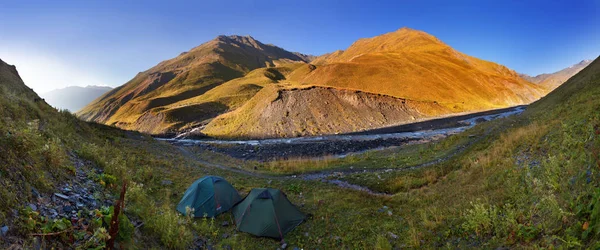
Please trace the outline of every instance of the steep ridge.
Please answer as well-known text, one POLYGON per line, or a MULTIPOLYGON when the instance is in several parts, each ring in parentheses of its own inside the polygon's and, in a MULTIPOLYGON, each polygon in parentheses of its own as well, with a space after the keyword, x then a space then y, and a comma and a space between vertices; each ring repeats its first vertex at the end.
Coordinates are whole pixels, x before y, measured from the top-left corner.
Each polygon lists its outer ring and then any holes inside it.
POLYGON ((589 65, 593 60, 584 60, 576 64, 562 70, 552 73, 541 74, 534 77, 524 74, 519 75, 529 81, 540 85, 551 90, 556 88, 565 82, 570 78, 589 65))
POLYGON ((9 94, 21 97, 28 98, 32 100, 39 99, 39 96, 24 84, 15 66, 8 64, 1 60, 0 61, 0 90, 8 95, 4 96, 8 98, 11 96, 9 94))
MULTIPOLYGON (((215 39, 201 45, 172 59, 160 63, 156 66, 135 76, 132 80, 100 97, 78 112, 78 116, 85 120, 108 124, 128 129, 135 129, 150 132, 136 125, 144 122, 138 119, 145 119, 149 116, 165 116, 159 112, 161 107, 201 95, 213 88, 229 80, 240 77, 252 70, 263 67, 273 67, 287 63, 304 62, 308 56, 291 53, 273 45, 266 45, 249 36, 220 36, 215 39)), ((211 112, 210 116, 216 116, 220 110, 218 108, 215 112, 211 112)), ((163 130, 168 128, 159 128, 163 130)))
POLYGON ((406 28, 372 38, 358 40, 346 50, 323 56, 314 60, 313 64, 323 64, 302 78, 297 78, 298 82, 309 84, 361 90, 369 92, 385 94, 401 98, 422 101, 437 101, 455 112, 488 109, 529 103, 543 96, 548 91, 542 87, 530 83, 523 79, 515 72, 501 65, 479 59, 460 53, 427 33, 406 28))

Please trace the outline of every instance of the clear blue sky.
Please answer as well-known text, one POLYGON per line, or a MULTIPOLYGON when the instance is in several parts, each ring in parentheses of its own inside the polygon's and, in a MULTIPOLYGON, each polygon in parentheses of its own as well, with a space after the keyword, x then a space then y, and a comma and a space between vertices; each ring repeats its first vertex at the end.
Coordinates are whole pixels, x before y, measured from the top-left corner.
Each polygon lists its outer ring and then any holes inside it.
POLYGON ((430 33, 460 51, 473 56, 503 64, 519 72, 534 75, 558 70, 586 59, 593 59, 600 54, 600 0, 584 1, 403 1, 328 1, 324 0, 234 1, 35 1, 19 0, 0 2, 0 59, 16 65, 28 85, 40 92, 69 85, 86 85, 90 84, 116 86, 123 84, 138 72, 145 70, 163 60, 171 58, 221 34, 250 35, 263 42, 275 44, 288 50, 317 55, 345 48, 359 38, 376 36, 405 26, 430 33))

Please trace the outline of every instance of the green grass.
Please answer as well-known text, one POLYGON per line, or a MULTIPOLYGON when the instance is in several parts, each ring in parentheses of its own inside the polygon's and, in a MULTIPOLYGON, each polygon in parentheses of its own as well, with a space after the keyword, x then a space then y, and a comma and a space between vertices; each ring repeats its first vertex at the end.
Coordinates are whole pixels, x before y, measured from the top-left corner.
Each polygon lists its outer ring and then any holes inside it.
MULTIPOLYGON (((175 206, 190 183, 204 175, 218 175, 228 179, 243 195, 256 187, 272 187, 284 190, 290 200, 309 216, 308 220, 287 235, 286 240, 291 247, 333 249, 444 248, 494 248, 503 246, 514 248, 598 248, 600 239, 600 189, 597 184, 600 179, 600 111, 600 70, 592 63, 593 70, 586 69, 553 94, 533 105, 523 116, 493 121, 477 127, 472 131, 491 132, 448 161, 413 171, 402 171, 381 175, 381 184, 365 181, 360 183, 389 190, 393 196, 375 196, 316 181, 286 180, 253 177, 204 166, 175 147, 139 134, 81 122, 68 113, 52 111, 48 106, 10 89, 0 88, 0 122, 1 189, 0 224, 10 223, 21 232, 26 247, 33 244, 28 232, 38 232, 39 227, 27 228, 27 224, 12 223, 11 209, 22 210, 31 198, 30 187, 51 193, 54 187, 74 174, 67 153, 73 152, 103 168, 106 180, 117 184, 126 179, 130 183, 126 197, 125 214, 132 220, 138 220, 144 223, 132 237, 132 248, 187 249, 196 236, 220 248, 230 246, 236 249, 274 249, 280 245, 276 240, 255 237, 235 231, 233 226, 225 227, 219 226, 225 221, 231 222, 230 214, 226 214, 213 220, 191 219, 178 215, 175 206), (173 180, 173 185, 162 185, 163 180, 173 180)), ((398 162, 398 166, 417 163, 416 156, 435 158, 438 153, 464 143, 465 135, 444 139, 435 145, 422 145, 425 151, 411 147, 399 149, 397 157, 373 154, 364 164, 376 167, 398 162)), ((106 233, 99 229, 92 232, 96 240, 106 233)), ((107 191, 116 193, 118 185, 107 185, 107 191)), ((52 227, 62 228, 61 222, 53 222, 52 227)), ((333 163, 326 168, 345 167, 333 163)))
POLYGON ((413 144, 390 148, 382 150, 373 150, 362 153, 352 154, 348 156, 341 158, 335 156, 313 157, 300 157, 282 160, 273 160, 264 162, 258 161, 247 161, 233 158, 221 153, 203 150, 193 147, 187 148, 201 158, 213 163, 229 166, 237 166, 247 170, 265 174, 282 175, 287 175, 307 173, 327 170, 332 171, 350 169, 380 169, 384 168, 394 169, 412 167, 431 162, 437 159, 452 155, 484 135, 486 128, 481 126, 464 133, 450 136, 444 140, 421 144, 413 144))
POLYGON ((476 137, 481 134, 482 130, 476 129, 460 135, 453 135, 442 141, 423 144, 413 144, 381 150, 375 150, 362 153, 349 155, 343 158, 339 158, 332 156, 327 156, 319 158, 301 158, 271 161, 265 162, 249 162, 245 166, 256 167, 260 171, 271 173, 284 174, 295 174, 306 173, 325 170, 340 170, 352 168, 355 169, 380 169, 384 168, 391 169, 403 168, 415 166, 430 162, 451 154, 456 151, 461 147, 467 145, 471 139, 470 135, 476 137))

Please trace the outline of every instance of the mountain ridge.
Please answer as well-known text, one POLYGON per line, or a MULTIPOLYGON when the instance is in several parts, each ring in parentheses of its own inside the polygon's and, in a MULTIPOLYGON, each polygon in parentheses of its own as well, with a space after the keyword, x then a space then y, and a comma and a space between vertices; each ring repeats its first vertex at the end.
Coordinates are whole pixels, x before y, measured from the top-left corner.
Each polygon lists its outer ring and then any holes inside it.
POLYGON ((265 44, 249 36, 220 36, 140 73, 126 84, 113 90, 76 114, 83 119, 154 134, 171 133, 197 128, 204 129, 206 134, 217 137, 289 137, 330 133, 342 133, 373 128, 368 126, 385 126, 405 123, 411 120, 463 112, 478 111, 530 103, 547 92, 544 88, 524 80, 514 71, 504 66, 472 57, 455 50, 430 34, 405 27, 379 36, 357 40, 349 48, 313 58, 272 45, 265 44), (395 119, 368 118, 372 123, 363 123, 358 127, 343 125, 351 122, 351 117, 362 112, 349 110, 343 117, 321 108, 328 103, 343 105, 376 106, 372 112, 387 112, 389 104, 399 110, 413 109, 418 116, 386 115, 395 119), (299 113, 268 104, 283 91, 295 107, 312 107, 319 111, 303 111, 299 113), (284 116, 290 112, 306 119, 293 120, 297 125, 293 131, 264 125, 267 120, 281 122, 290 120, 284 116), (315 106, 298 104, 302 96, 311 100, 324 102, 315 106), (383 98, 381 94, 410 101, 407 105, 383 98), (301 91, 312 86, 336 89, 329 91, 301 91), (322 115, 339 119, 334 121, 318 118, 322 115), (337 99, 363 101, 336 102, 337 99), (269 112, 260 110, 274 108, 269 112), (264 117, 267 112, 271 118, 264 117))
MULTIPOLYGON (((515 100, 509 103, 496 103, 496 105, 517 105, 532 101, 540 97, 546 91, 538 86, 531 85, 519 77, 516 72, 501 65, 475 58, 456 51, 436 38, 422 31, 417 31, 407 28, 403 28, 396 31, 372 38, 361 39, 351 45, 348 49, 321 56, 312 62, 323 64, 300 81, 312 82, 313 84, 358 89, 373 92, 379 92, 373 86, 394 96, 415 100, 426 100, 442 102, 455 102, 454 97, 441 92, 437 95, 422 96, 419 90, 402 89, 403 86, 410 87, 418 83, 437 82, 425 89, 432 91, 436 89, 453 89, 452 85, 446 84, 456 79, 471 81, 475 85, 484 86, 486 81, 480 80, 473 81, 476 76, 471 73, 476 73, 482 77, 494 77, 499 83, 497 87, 502 89, 502 81, 506 80, 511 84, 533 90, 529 97, 521 96, 517 93, 510 93, 512 88, 504 88, 507 95, 512 96, 515 100), (395 82, 388 79, 406 79, 406 84, 395 82), (406 42, 415 43, 419 46, 406 46, 406 42), (398 46, 386 46, 395 42, 398 46), (368 81, 374 77, 378 77, 376 81, 368 81), (438 67, 443 66, 443 70, 438 67)), ((493 100, 493 90, 486 91, 487 96, 477 98, 477 90, 462 91, 475 99, 482 99, 493 100)), ((457 80, 454 85, 462 85, 457 80)))

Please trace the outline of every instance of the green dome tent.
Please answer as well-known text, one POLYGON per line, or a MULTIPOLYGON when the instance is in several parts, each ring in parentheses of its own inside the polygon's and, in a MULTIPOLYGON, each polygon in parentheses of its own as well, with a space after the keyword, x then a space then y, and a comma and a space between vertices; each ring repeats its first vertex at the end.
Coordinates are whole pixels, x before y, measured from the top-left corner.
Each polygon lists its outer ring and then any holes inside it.
POLYGON ((235 206, 232 211, 236 221, 237 230, 259 236, 269 237, 283 240, 283 236, 304 221, 306 216, 302 213, 290 202, 282 191, 276 189, 266 188, 251 189, 251 191, 244 200, 235 206))
POLYGON ((193 217, 214 217, 229 210, 242 199, 236 189, 222 177, 214 176, 206 176, 197 180, 188 188, 183 197, 177 206, 177 210, 187 216, 186 206, 194 209, 193 217))

